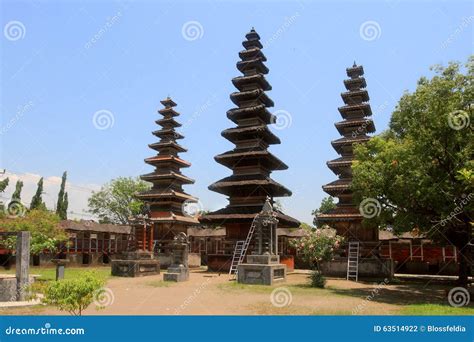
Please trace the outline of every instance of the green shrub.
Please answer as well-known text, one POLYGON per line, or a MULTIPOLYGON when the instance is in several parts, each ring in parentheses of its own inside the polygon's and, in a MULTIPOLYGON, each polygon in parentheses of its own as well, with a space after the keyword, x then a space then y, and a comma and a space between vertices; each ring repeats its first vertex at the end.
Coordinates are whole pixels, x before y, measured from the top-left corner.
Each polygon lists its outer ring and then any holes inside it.
POLYGON ((56 307, 62 311, 66 311, 73 315, 80 316, 85 309, 96 299, 104 285, 104 280, 100 278, 93 272, 86 272, 82 277, 71 279, 62 279, 64 280, 50 282, 44 289, 44 297, 42 298, 42 302, 56 307))
POLYGON ((311 286, 314 287, 320 288, 324 288, 326 283, 326 279, 325 278, 320 271, 315 271, 317 270, 313 271, 312 271, 310 276, 311 282, 311 286))

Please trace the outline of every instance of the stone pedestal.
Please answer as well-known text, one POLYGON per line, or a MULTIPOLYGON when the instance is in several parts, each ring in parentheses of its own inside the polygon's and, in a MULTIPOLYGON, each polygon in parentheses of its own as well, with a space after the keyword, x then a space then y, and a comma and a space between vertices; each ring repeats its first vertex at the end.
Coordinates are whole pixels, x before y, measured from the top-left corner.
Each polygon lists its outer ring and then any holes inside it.
POLYGON ((163 276, 164 281, 172 281, 176 282, 187 281, 189 278, 188 255, 189 242, 185 233, 182 232, 176 235, 172 244, 172 254, 173 260, 172 264, 168 267, 167 272, 163 276))
POLYGON ((120 257, 120 259, 114 259, 111 263, 113 276, 130 277, 136 277, 152 275, 156 275, 160 273, 160 265, 159 260, 154 258, 154 253, 145 251, 136 251, 134 252, 124 252, 120 257))
POLYGON ((180 265, 176 266, 170 266, 167 271, 167 273, 164 273, 163 278, 164 281, 172 281, 176 282, 187 281, 189 278, 189 269, 187 268, 183 265, 180 265))
POLYGON ((286 281, 287 269, 285 264, 281 264, 278 255, 249 255, 247 258, 247 263, 238 265, 237 278, 238 283, 248 284, 271 285, 277 283, 286 281))
POLYGON ((65 269, 66 264, 70 261, 66 259, 53 259, 50 261, 56 265, 56 281, 63 279, 64 279, 65 269))

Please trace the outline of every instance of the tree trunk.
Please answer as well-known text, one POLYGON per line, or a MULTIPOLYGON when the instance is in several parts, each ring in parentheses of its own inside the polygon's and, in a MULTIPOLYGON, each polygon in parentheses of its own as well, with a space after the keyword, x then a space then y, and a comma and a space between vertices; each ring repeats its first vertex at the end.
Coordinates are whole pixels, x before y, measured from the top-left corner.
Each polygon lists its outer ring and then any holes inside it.
POLYGON ((457 281, 458 285, 466 288, 468 284, 469 267, 468 262, 466 257, 465 257, 463 252, 461 252, 460 255, 459 266, 459 270, 458 279, 457 281))
POLYGON ((468 278, 471 274, 472 260, 472 245, 471 247, 472 230, 470 222, 465 222, 465 229, 463 233, 460 237, 456 246, 459 252, 459 264, 458 285, 466 288, 468 285, 468 278))

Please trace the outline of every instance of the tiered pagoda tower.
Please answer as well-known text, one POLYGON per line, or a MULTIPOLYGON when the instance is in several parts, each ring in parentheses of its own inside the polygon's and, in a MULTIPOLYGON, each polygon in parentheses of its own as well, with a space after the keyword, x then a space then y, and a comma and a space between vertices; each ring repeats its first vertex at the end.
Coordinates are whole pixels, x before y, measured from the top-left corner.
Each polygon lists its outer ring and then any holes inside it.
POLYGON ((350 188, 352 180, 352 171, 351 167, 354 157, 353 144, 366 142, 371 138, 366 134, 375 132, 375 127, 371 117, 372 113, 365 81, 363 67, 354 63, 352 67, 345 69, 349 78, 343 81, 347 91, 341 94, 345 105, 338 108, 343 120, 334 124, 342 137, 330 143, 341 157, 327 162, 328 167, 337 175, 339 179, 323 186, 323 190, 330 195, 339 199, 336 208, 317 216, 318 221, 325 223, 337 230, 338 234, 346 236, 348 240, 352 240, 364 242, 368 245, 379 240, 377 228, 366 228, 361 225, 363 218, 357 205, 353 204, 353 194, 350 188))
POLYGON ((177 233, 182 232, 187 233, 188 226, 200 224, 196 218, 184 212, 185 202, 198 202, 196 198, 184 192, 183 185, 193 184, 194 180, 181 173, 181 168, 190 167, 190 163, 180 158, 177 154, 188 151, 176 142, 184 137, 174 130, 182 125, 174 119, 180 114, 174 110, 176 103, 169 97, 160 102, 165 107, 157 111, 164 117, 155 121, 162 128, 152 133, 161 140, 156 143, 150 144, 149 147, 158 152, 155 156, 145 159, 146 163, 155 167, 154 172, 140 176, 142 180, 153 183, 152 189, 141 193, 136 196, 145 202, 149 208, 149 218, 153 228, 148 236, 142 231, 136 230, 137 241, 141 241, 143 236, 148 240, 141 244, 149 246, 153 239, 170 242, 177 233))
MULTIPOLYGON (((255 215, 260 212, 268 195, 273 205, 273 197, 291 196, 291 191, 271 178, 270 173, 275 170, 286 170, 288 166, 267 150, 271 144, 280 144, 280 139, 270 131, 268 125, 275 123, 275 118, 267 109, 275 105, 265 92, 271 90, 271 86, 265 78, 269 70, 264 64, 266 58, 263 53, 259 35, 253 28, 246 36, 246 40, 242 43, 245 49, 239 53, 241 61, 237 62, 237 69, 244 75, 233 78, 232 82, 238 90, 230 95, 230 99, 237 107, 227 111, 227 117, 236 124, 236 127, 224 130, 221 135, 234 144, 235 149, 216 156, 216 161, 232 170, 232 175, 222 179, 209 186, 210 190, 229 196, 229 204, 224 208, 208 214, 201 218, 201 222, 205 224, 222 225, 226 227, 227 241, 244 240, 255 215)), ((300 223, 295 219, 276 210, 279 226, 286 227, 298 227, 300 223)), ((233 250, 228 248, 225 252, 227 258, 231 256, 233 250)))

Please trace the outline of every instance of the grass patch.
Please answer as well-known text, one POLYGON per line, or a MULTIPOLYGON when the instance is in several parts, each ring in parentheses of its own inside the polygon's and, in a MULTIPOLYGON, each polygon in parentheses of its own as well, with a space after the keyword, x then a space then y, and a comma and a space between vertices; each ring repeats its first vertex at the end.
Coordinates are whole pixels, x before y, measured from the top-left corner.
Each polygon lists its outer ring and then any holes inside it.
POLYGON ((331 309, 321 309, 323 308, 315 309, 312 307, 305 306, 291 305, 279 308, 272 305, 272 304, 264 302, 253 304, 247 307, 258 315, 351 315, 351 310, 331 309))
POLYGON ((172 285, 172 282, 160 280, 154 280, 146 283, 147 286, 149 286, 157 288, 164 287, 168 287, 172 285))
POLYGON ((474 307, 461 307, 457 308, 446 305, 436 304, 414 304, 412 305, 408 305, 401 309, 400 314, 407 315, 474 315, 474 307))
POLYGON ((226 292, 233 291, 240 291, 258 293, 266 293, 271 294, 275 288, 284 287, 288 289, 292 294, 306 295, 311 296, 339 296, 343 297, 348 295, 341 294, 333 291, 336 289, 329 285, 324 289, 312 287, 308 284, 277 284, 272 286, 262 285, 257 285, 241 284, 234 281, 230 282, 223 284, 217 285, 217 288, 226 292))
POLYGON ((13 315, 41 315, 46 309, 51 307, 44 305, 33 305, 35 306, 20 307, 16 307, 0 308, 0 316, 13 315))
POLYGON ((218 284, 217 287, 222 290, 227 291, 248 291, 262 293, 270 293, 273 291, 273 287, 269 286, 261 285, 253 285, 237 283, 237 281, 229 281, 229 282, 222 284, 218 284))
MULTIPOLYGON (((96 272, 99 277, 105 280, 111 277, 111 271, 110 267, 66 267, 65 272, 65 279, 72 279, 79 278, 85 273, 83 272, 92 271, 96 272)), ((39 275, 38 281, 50 281, 55 280, 56 274, 56 269, 49 267, 30 267, 30 275, 39 275)), ((0 273, 9 274, 15 274, 15 269, 8 270, 1 270, 0 273)))

